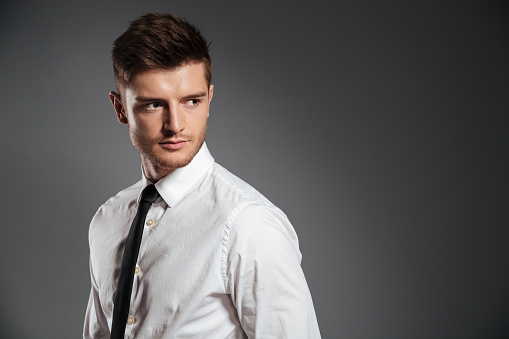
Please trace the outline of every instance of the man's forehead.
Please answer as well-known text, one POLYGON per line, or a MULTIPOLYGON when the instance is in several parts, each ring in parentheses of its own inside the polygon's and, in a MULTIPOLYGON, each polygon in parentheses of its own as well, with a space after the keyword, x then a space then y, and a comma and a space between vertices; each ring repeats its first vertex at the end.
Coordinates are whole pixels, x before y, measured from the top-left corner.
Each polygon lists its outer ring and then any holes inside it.
POLYGON ((208 84, 205 72, 205 67, 202 62, 192 62, 183 64, 177 67, 169 68, 153 68, 140 70, 133 75, 131 82, 127 84, 124 93, 131 98, 140 96, 144 97, 156 95, 161 95, 174 92, 179 92, 179 94, 187 95, 196 92, 204 92, 208 93, 208 84))

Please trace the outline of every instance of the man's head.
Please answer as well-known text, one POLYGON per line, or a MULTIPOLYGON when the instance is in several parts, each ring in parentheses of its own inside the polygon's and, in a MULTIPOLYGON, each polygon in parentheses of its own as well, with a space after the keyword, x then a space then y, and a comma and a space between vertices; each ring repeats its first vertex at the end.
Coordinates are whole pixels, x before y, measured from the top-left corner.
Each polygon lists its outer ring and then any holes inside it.
POLYGON ((184 64, 192 62, 204 63, 207 85, 211 84, 212 69, 207 42, 198 29, 186 21, 170 14, 159 14, 149 13, 131 22, 129 28, 115 40, 112 52, 115 79, 118 91, 122 93, 129 84, 136 73, 143 70, 152 69, 173 69, 184 64))
POLYGON ((131 142, 140 154, 145 175, 149 180, 157 181, 175 169, 186 166, 194 157, 201 147, 205 139, 209 107, 213 94, 213 87, 210 83, 211 79, 211 65, 206 42, 197 29, 185 21, 167 14, 148 14, 132 22, 128 30, 115 41, 112 53, 117 86, 119 93, 111 92, 110 97, 120 123, 128 125, 131 142))

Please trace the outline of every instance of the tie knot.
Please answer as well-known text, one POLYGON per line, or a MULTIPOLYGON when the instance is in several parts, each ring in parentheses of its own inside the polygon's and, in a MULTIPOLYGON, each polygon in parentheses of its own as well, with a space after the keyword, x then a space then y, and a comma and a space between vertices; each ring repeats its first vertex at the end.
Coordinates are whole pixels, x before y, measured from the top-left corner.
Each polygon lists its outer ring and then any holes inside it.
POLYGON ((140 202, 148 202, 151 204, 153 204, 159 196, 157 189, 156 190, 155 185, 151 184, 151 185, 146 186, 142 192, 140 202))

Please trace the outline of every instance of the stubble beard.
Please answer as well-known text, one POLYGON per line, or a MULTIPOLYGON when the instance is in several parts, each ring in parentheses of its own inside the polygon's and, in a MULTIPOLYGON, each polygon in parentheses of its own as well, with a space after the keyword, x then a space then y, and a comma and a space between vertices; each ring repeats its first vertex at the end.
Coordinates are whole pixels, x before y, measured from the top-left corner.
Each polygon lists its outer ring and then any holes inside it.
POLYGON ((182 134, 176 135, 180 138, 187 140, 189 144, 183 147, 187 149, 190 145, 191 147, 183 158, 179 154, 183 150, 169 150, 160 148, 157 141, 148 139, 143 136, 136 133, 129 128, 130 136, 134 148, 153 165, 159 168, 171 171, 188 165, 199 151, 205 140, 207 129, 207 125, 205 125, 199 135, 196 138, 190 135, 182 134), (159 154, 154 151, 156 148, 159 154))

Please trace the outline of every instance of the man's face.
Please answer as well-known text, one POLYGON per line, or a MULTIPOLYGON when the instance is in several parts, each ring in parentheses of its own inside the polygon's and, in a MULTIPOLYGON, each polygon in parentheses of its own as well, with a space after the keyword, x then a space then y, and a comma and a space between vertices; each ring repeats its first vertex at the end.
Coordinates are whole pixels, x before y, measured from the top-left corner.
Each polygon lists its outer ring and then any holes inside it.
POLYGON ((140 153, 145 174, 149 179, 156 181, 177 168, 185 166, 190 162, 199 150, 205 139, 209 107, 213 94, 213 85, 207 86, 203 63, 190 63, 171 70, 161 69, 154 69, 146 70, 136 73, 131 83, 126 89, 122 98, 115 92, 110 93, 110 98, 115 108, 119 122, 129 125, 130 138, 134 146, 140 153))

